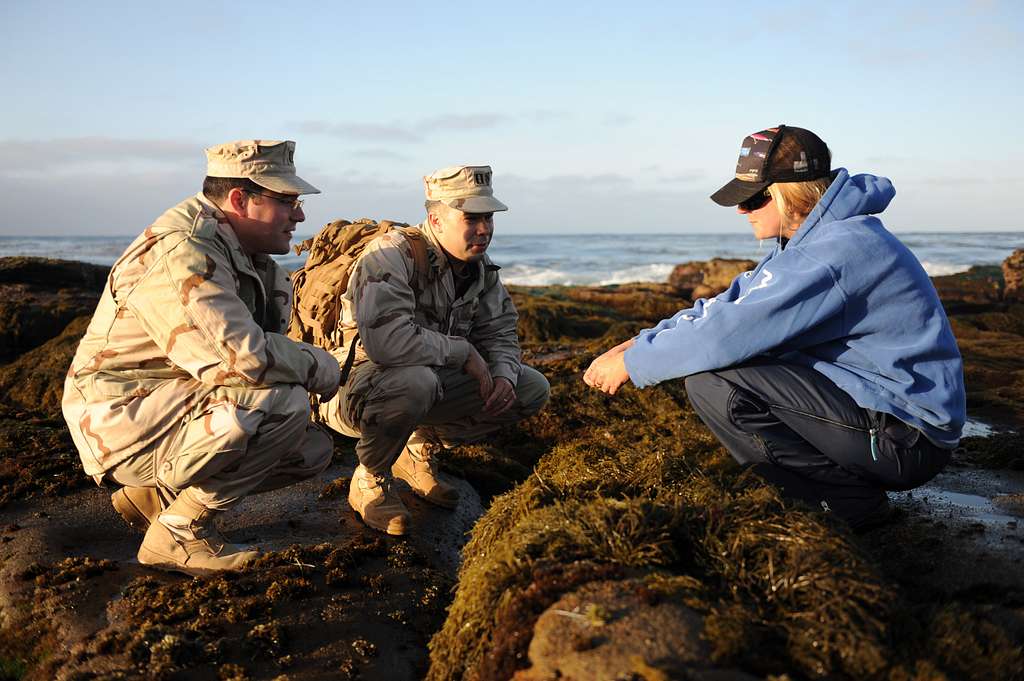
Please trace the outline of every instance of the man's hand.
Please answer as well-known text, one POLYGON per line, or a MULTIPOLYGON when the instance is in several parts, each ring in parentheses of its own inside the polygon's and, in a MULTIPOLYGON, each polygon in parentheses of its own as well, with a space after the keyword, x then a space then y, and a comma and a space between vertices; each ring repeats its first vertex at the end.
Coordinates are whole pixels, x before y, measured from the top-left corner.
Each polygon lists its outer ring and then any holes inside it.
MULTIPOLYGON (((323 365, 327 367, 328 378, 327 383, 318 390, 314 388, 306 387, 311 392, 316 392, 319 396, 320 403, 325 403, 332 399, 337 393, 340 387, 341 368, 336 359, 325 351, 320 348, 313 348, 315 355, 322 352, 324 358, 323 365)), ((321 366, 318 361, 317 370, 321 366)))
POLYGON ((470 351, 466 361, 462 368, 464 372, 478 381, 479 385, 479 392, 481 399, 487 401, 494 391, 494 381, 490 373, 490 370, 486 363, 475 348, 470 344, 470 351))
POLYGON ((629 376, 624 364, 624 352, 632 346, 635 341, 631 339, 614 347, 594 360, 584 374, 584 382, 589 386, 611 395, 615 394, 622 384, 629 380, 629 376))
POLYGON ((493 389, 491 393, 487 398, 483 408, 483 412, 491 416, 496 416, 506 411, 515 403, 516 395, 515 390, 510 380, 504 377, 498 377, 493 379, 493 389))

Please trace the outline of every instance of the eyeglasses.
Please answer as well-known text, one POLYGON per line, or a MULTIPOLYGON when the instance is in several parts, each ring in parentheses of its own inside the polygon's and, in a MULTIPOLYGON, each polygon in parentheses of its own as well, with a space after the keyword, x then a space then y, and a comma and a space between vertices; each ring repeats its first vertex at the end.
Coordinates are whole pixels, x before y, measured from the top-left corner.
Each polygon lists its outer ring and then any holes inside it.
POLYGON ((275 196, 268 194, 246 190, 245 190, 248 194, 261 196, 269 198, 289 207, 292 212, 298 210, 304 205, 304 200, 297 198, 292 199, 275 196))
POLYGON ((738 204, 739 208, 747 212, 751 212, 760 209, 772 199, 770 192, 766 189, 752 197, 738 204))

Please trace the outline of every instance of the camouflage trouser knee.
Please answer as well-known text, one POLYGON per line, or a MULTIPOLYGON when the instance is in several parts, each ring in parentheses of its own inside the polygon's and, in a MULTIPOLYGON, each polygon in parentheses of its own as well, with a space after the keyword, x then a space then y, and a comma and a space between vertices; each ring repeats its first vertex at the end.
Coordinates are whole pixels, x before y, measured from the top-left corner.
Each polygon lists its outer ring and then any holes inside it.
POLYGON ((529 367, 523 366, 516 388, 516 400, 508 410, 497 416, 484 415, 477 381, 456 369, 434 369, 422 366, 402 367, 382 367, 371 362, 363 362, 354 367, 348 381, 331 401, 321 405, 320 416, 333 428, 343 434, 360 438, 355 450, 359 462, 373 473, 386 474, 407 442, 412 446, 437 439, 446 445, 477 441, 501 427, 532 415, 543 407, 549 397, 549 385, 543 375, 529 367))
POLYGON ((316 475, 330 464, 333 447, 332 437, 324 430, 310 421, 308 394, 301 386, 283 385, 270 388, 254 389, 219 387, 211 391, 183 420, 181 426, 151 448, 138 454, 107 472, 106 477, 120 484, 160 488, 165 503, 188 487, 197 501, 211 509, 225 510, 248 494, 283 487, 316 475))

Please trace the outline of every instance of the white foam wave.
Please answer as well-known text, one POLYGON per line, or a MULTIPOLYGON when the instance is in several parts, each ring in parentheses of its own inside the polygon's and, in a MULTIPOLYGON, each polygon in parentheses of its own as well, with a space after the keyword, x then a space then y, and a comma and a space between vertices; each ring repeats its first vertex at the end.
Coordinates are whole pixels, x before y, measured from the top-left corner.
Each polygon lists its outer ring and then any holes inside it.
POLYGON ((646 265, 633 266, 611 271, 603 270, 581 270, 570 272, 561 269, 524 265, 514 265, 501 268, 501 279, 505 284, 527 286, 568 285, 608 285, 635 282, 664 282, 674 266, 669 264, 655 263, 646 265))
POLYGON ((935 263, 928 261, 920 261, 927 274, 932 277, 955 274, 966 271, 970 269, 970 265, 960 265, 948 263, 935 263))
POLYGON ((673 265, 658 263, 646 265, 636 266, 614 271, 608 276, 598 281, 597 285, 606 285, 636 282, 665 282, 673 269, 673 265))
POLYGON ((569 285, 578 284, 578 278, 560 270, 526 265, 514 265, 509 267, 503 267, 500 274, 502 282, 509 285, 530 286, 569 285))

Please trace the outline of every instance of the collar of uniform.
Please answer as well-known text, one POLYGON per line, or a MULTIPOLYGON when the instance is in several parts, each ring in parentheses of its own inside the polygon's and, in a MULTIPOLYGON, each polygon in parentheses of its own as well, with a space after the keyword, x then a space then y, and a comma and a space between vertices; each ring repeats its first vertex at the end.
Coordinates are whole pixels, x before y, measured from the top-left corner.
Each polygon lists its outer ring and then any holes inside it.
POLYGON ((195 197, 201 205, 201 216, 206 219, 213 218, 220 224, 227 224, 227 219, 223 212, 218 208, 212 200, 206 197, 204 193, 200 192, 195 197))
POLYGON ((428 221, 425 221, 416 226, 425 235, 432 257, 430 258, 432 266, 436 269, 439 277, 444 275, 447 270, 450 269, 450 264, 444 250, 441 246, 433 230, 428 221))

